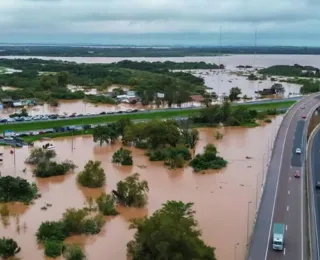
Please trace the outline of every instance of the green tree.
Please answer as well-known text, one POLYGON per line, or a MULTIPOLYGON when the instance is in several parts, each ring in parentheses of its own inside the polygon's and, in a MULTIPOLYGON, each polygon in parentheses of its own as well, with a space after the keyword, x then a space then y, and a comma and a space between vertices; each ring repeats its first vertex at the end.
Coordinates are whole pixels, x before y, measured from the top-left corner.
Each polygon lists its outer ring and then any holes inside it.
POLYGON ((144 206, 147 202, 147 193, 149 189, 147 181, 140 181, 139 179, 139 175, 140 174, 136 173, 131 176, 127 177, 124 181, 121 181, 117 183, 117 200, 122 204, 126 206, 140 207, 144 206))
POLYGON ((103 193, 96 199, 96 202, 98 206, 99 211, 104 215, 107 216, 113 216, 118 215, 118 213, 115 208, 115 197, 109 194, 103 193))
POLYGON ((132 154, 132 152, 126 149, 121 148, 113 154, 112 161, 114 163, 118 163, 122 165, 132 165, 133 163, 131 152, 132 154))
POLYGON ((44 243, 44 251, 46 256, 53 258, 55 258, 61 255, 63 251, 64 247, 64 246, 63 242, 59 241, 50 240, 46 240, 44 243))
POLYGON ((205 146, 203 154, 197 154, 196 157, 188 164, 197 172, 202 170, 211 169, 220 169, 227 166, 227 161, 226 161, 221 157, 217 156, 218 152, 216 147, 212 144, 209 144, 205 146))
POLYGON ((107 126, 98 126, 94 128, 93 132, 93 136, 94 142, 98 142, 100 143, 100 147, 105 141, 108 145, 108 143, 113 142, 119 137, 119 133, 117 133, 113 127, 107 126))
POLYGON ((18 246, 17 242, 12 239, 3 237, 4 238, 0 239, 0 256, 5 259, 9 258, 20 252, 21 248, 18 246))
POLYGON ((161 209, 157 210, 152 216, 134 220, 130 227, 137 230, 134 236, 134 240, 130 241, 127 246, 129 256, 133 260, 164 259, 174 259, 193 260, 197 259, 216 260, 214 248, 206 245, 200 238, 201 232, 198 227, 198 224, 194 216, 195 213, 192 209, 192 203, 186 203, 173 201, 169 201, 162 205, 161 209))
POLYGON ((34 183, 32 184, 31 184, 26 180, 19 177, 5 176, 4 177, 0 177, 0 202, 23 202, 27 204, 31 202, 32 200, 36 198, 37 191, 37 187, 34 183))
POLYGON ((203 95, 203 99, 202 103, 207 107, 209 107, 211 104, 213 100, 212 97, 213 96, 208 93, 206 93, 203 95))
POLYGON ((67 260, 82 260, 86 259, 86 257, 81 248, 79 245, 67 245, 63 253, 64 258, 67 260))
POLYGON ((58 87, 58 81, 56 76, 54 75, 43 75, 41 76, 40 77, 40 85, 43 90, 52 90, 58 87))
POLYGON ((73 162, 69 161, 65 161, 61 163, 53 162, 44 159, 40 161, 34 169, 33 172, 37 177, 45 178, 55 176, 63 175, 76 168, 76 166, 73 162))
POLYGON ((241 89, 237 87, 234 87, 230 89, 229 99, 231 102, 235 101, 239 99, 239 95, 243 94, 242 93, 241 89))
POLYGON ((66 71, 61 71, 63 72, 59 72, 57 75, 57 82, 59 87, 66 88, 68 83, 69 75, 70 74, 66 71))
POLYGON ((91 188, 95 188, 102 187, 106 182, 106 178, 104 170, 101 166, 101 162, 99 161, 95 161, 90 160, 85 166, 83 171, 79 173, 78 177, 77 178, 78 182, 83 186, 91 188))
POLYGON ((42 222, 36 234, 36 235, 38 242, 43 242, 47 240, 62 241, 67 237, 68 233, 66 229, 65 223, 62 221, 45 221, 47 222, 42 222))
POLYGON ((56 152, 53 150, 46 150, 42 148, 35 148, 31 150, 30 156, 26 159, 26 163, 34 165, 38 164, 42 159, 48 160, 52 158, 56 157, 56 152))
POLYGON ((84 231, 84 226, 85 220, 88 214, 85 209, 78 209, 70 208, 72 209, 67 209, 67 210, 63 215, 63 216, 62 220, 65 226, 65 228, 69 234, 82 234, 84 231))

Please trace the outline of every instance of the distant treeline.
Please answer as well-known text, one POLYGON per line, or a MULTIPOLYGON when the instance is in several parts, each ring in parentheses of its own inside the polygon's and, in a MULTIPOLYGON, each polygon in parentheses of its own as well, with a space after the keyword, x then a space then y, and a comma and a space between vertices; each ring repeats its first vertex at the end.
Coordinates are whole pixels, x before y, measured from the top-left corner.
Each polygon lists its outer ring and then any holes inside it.
POLYGON ((219 54, 254 54, 252 53, 261 54, 307 54, 320 55, 320 47, 259 47, 249 46, 235 47, 231 46, 213 47, 183 47, 161 48, 147 48, 119 47, 115 48, 109 47, 103 48, 102 46, 96 47, 91 47, 58 46, 0 46, 0 54, 3 56, 47 56, 70 57, 173 57, 196 56, 215 56, 219 54))

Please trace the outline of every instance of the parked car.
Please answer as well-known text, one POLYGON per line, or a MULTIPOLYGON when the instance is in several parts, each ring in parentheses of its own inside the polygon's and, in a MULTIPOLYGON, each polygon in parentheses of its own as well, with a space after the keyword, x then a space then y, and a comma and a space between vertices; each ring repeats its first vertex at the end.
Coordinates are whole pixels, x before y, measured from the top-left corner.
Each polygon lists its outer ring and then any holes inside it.
POLYGON ((302 115, 302 118, 305 119, 306 119, 307 116, 306 115, 302 115))
POLYGON ((316 183, 316 189, 320 189, 320 181, 319 181, 317 182, 316 183))
POLYGON ((296 154, 301 154, 301 149, 300 148, 296 148, 296 154))
POLYGON ((300 178, 300 172, 297 170, 294 175, 295 178, 300 178))
POLYGON ((1 118, 0 123, 5 123, 9 120, 5 119, 2 119, 1 118))
POLYGON ((84 125, 82 126, 84 130, 86 130, 91 129, 91 125, 84 125))

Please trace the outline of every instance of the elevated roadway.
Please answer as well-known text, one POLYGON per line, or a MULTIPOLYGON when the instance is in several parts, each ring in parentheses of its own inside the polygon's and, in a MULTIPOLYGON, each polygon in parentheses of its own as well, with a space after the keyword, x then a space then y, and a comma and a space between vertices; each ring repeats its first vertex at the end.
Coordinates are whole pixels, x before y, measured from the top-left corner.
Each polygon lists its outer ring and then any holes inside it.
POLYGON ((296 103, 286 114, 278 131, 269 165, 266 179, 255 224, 247 257, 248 260, 273 260, 278 259, 297 260, 308 259, 307 241, 308 237, 307 230, 307 222, 305 200, 304 174, 301 174, 301 179, 295 179, 294 174, 297 170, 304 173, 304 162, 306 147, 306 137, 307 123, 316 107, 320 105, 320 100, 315 97, 319 95, 318 93, 309 96, 296 103), (274 251, 272 248, 272 229, 274 223, 281 223, 285 224, 285 246, 283 251, 274 251), (302 153, 299 155, 295 153, 296 148, 301 148, 302 153), (305 119, 301 118, 304 115, 308 117, 305 119))

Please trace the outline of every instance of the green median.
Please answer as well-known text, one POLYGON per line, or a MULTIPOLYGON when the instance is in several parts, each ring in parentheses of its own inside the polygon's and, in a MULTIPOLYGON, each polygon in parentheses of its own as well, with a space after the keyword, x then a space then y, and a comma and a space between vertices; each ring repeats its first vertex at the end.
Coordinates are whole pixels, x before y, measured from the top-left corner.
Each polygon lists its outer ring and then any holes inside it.
MULTIPOLYGON (((27 131, 31 131, 52 128, 67 126, 85 125, 88 124, 98 124, 112 122, 116 121, 123 118, 128 118, 132 120, 141 120, 160 119, 167 118, 180 117, 193 116, 199 114, 200 108, 198 109, 182 109, 162 111, 152 110, 150 112, 140 113, 124 114, 108 115, 92 117, 80 118, 72 118, 64 120, 56 120, 33 122, 24 123, 6 124, 0 125, 0 132, 4 132, 6 130, 11 130, 16 132, 27 131)), ((283 109, 288 108, 296 102, 294 101, 285 101, 285 102, 243 105, 251 109, 254 109, 259 111, 271 109, 283 109)))

